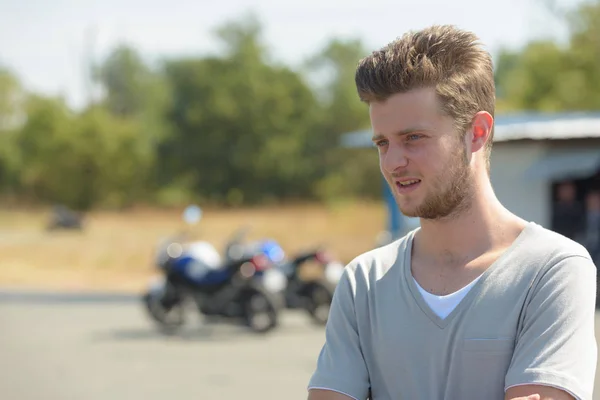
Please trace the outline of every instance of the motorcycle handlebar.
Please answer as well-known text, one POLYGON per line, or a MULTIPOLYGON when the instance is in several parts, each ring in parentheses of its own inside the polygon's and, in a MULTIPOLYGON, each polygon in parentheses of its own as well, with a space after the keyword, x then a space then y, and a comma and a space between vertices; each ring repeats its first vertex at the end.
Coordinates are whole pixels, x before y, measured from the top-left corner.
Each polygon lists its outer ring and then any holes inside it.
POLYGON ((230 263, 227 267, 232 275, 240 272, 243 266, 247 263, 253 263, 253 261, 254 255, 249 255, 234 261, 230 261, 230 263))

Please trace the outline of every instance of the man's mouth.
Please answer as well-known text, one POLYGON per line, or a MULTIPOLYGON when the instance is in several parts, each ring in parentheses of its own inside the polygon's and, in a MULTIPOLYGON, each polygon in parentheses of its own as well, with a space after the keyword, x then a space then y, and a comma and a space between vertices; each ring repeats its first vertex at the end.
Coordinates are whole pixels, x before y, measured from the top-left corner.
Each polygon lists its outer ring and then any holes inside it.
POLYGON ((415 180, 397 181, 396 180, 396 184, 401 187, 408 187, 413 186, 421 182, 421 180, 417 179, 413 179, 415 180))

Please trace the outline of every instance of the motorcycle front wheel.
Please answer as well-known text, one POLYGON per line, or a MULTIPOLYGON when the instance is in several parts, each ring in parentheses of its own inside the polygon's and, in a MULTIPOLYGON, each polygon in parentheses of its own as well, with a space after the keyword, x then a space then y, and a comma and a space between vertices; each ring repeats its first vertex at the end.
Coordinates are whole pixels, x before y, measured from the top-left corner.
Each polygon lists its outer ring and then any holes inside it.
POLYGON ((244 290, 242 297, 243 317, 245 325, 257 333, 266 333, 277 327, 278 323, 279 311, 277 306, 277 302, 272 295, 262 288, 253 285, 244 290))
POLYGON ((172 334, 178 331, 185 323, 184 303, 179 299, 171 299, 167 300, 164 295, 161 294, 148 292, 143 297, 143 302, 147 311, 152 319, 163 333, 168 334, 172 334))
POLYGON ((304 300, 305 308, 314 323, 324 326, 327 322, 330 308, 334 292, 334 286, 328 282, 323 280, 308 282, 302 291, 302 296, 304 300))

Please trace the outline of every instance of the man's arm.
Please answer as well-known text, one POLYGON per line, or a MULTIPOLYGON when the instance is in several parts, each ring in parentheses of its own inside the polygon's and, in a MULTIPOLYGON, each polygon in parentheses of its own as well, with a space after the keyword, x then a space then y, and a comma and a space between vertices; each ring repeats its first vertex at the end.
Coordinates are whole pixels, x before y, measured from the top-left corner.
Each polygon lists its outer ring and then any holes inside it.
POLYGON ((352 397, 330 390, 316 389, 309 390, 308 400, 357 400, 352 397))
MULTIPOLYGON (((571 400, 573 397, 559 390, 552 388, 543 386, 531 385, 510 388, 506 395, 505 400, 571 400)), ((308 400, 355 400, 353 398, 343 394, 329 390, 312 389, 309 392, 308 400)))
POLYGON ((355 306, 355 293, 360 291, 360 287, 364 286, 364 282, 357 282, 357 275, 352 265, 346 268, 335 290, 325 331, 325 343, 318 357, 316 370, 310 380, 308 387, 310 400, 366 400, 368 396, 370 385, 369 375, 362 351, 359 337, 355 306))
POLYGON ((533 286, 531 298, 523 311, 522 326, 518 334, 511 364, 507 373, 505 384, 506 390, 505 399, 510 400, 516 397, 538 393, 541 399, 556 400, 571 399, 586 400, 592 397, 597 359, 597 347, 595 339, 596 268, 589 257, 583 253, 564 258, 540 273, 533 286))
POLYGON ((516 400, 534 398, 540 400, 575 400, 574 397, 564 391, 550 386, 534 385, 523 385, 510 388, 506 391, 505 400, 516 400), (537 397, 530 397, 535 396, 537 397))

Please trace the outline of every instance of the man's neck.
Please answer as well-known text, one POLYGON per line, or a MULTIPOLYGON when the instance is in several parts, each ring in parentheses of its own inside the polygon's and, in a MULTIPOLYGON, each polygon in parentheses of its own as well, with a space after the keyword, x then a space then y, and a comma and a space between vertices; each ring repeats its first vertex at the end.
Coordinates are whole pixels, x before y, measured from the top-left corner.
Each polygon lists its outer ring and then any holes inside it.
POLYGON ((439 220, 429 220, 421 219, 421 228, 415 240, 415 253, 432 263, 440 265, 463 265, 483 254, 507 247, 511 244, 527 223, 509 211, 497 200, 490 185, 483 190, 479 190, 472 199, 470 207, 459 215, 439 220))

